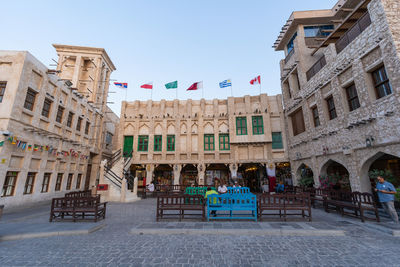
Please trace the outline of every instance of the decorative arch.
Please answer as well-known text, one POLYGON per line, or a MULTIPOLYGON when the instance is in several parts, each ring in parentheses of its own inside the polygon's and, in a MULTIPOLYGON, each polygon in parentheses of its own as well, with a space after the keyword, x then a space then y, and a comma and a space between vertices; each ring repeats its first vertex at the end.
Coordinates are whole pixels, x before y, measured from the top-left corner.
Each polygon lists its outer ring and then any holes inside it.
POLYGON ((187 132, 187 127, 186 123, 182 123, 180 129, 180 133, 182 134, 186 134, 187 132))
POLYGON ((341 189, 350 190, 351 190, 349 176, 350 174, 346 166, 341 162, 336 160, 330 159, 329 159, 325 161, 320 170, 320 175, 322 179, 321 182, 321 186, 327 188, 327 187, 338 186, 340 185, 341 189), (327 181, 324 184, 323 180, 327 181), (332 183, 334 184, 336 185, 332 185, 332 183))
POLYGON ((162 135, 162 125, 159 123, 157 123, 155 127, 154 133, 157 135, 162 135))
POLYGON ((206 134, 210 134, 214 133, 214 129, 213 125, 209 122, 207 122, 204 126, 204 133, 206 134))
POLYGON ((221 122, 219 125, 219 132, 222 133, 228 133, 229 131, 229 127, 227 123, 225 122, 221 122))
POLYGON ((129 123, 125 125, 124 130, 124 134, 127 135, 134 135, 134 131, 135 129, 132 123, 129 123))
POLYGON ((194 123, 191 128, 191 133, 196 134, 197 134, 198 130, 198 125, 195 123, 194 123))
POLYGON ((170 123, 172 124, 168 124, 167 131, 168 134, 175 134, 175 128, 174 124, 170 123))
POLYGON ((139 135, 148 135, 149 133, 149 128, 147 124, 142 124, 139 128, 139 135))

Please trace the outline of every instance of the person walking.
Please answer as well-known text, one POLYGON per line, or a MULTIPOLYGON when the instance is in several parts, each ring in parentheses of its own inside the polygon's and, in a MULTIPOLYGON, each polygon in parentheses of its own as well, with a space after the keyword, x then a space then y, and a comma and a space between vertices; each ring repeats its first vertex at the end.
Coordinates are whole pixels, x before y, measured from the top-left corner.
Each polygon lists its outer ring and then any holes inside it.
POLYGON ((398 215, 394 206, 394 195, 396 194, 396 190, 394 186, 389 182, 385 181, 385 179, 381 176, 377 176, 378 182, 375 189, 378 195, 379 201, 381 203, 385 210, 390 216, 393 221, 398 224, 399 220, 398 215))

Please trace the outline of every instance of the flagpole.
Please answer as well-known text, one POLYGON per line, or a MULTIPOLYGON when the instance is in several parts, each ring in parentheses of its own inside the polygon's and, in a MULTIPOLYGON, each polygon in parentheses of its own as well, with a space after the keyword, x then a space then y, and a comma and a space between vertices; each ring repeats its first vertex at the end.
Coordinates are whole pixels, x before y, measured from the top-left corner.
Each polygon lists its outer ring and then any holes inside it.
POLYGON ((125 101, 127 101, 127 88, 125 88, 125 101))
POLYGON ((230 80, 231 84, 231 95, 233 98, 233 85, 232 80, 230 80))
POLYGON ((202 81, 202 98, 204 98, 204 85, 202 81))
POLYGON ((153 91, 153 87, 151 90, 151 101, 152 99, 153 91))
POLYGON ((176 89, 176 99, 178 99, 178 86, 176 89))

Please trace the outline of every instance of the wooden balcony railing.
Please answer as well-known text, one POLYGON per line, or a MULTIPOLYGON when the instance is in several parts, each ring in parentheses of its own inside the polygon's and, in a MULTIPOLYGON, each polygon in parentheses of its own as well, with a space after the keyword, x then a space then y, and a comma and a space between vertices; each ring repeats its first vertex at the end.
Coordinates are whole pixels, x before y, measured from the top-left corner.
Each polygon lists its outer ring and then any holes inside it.
POLYGON ((307 71, 306 75, 307 77, 307 81, 309 80, 319 72, 326 64, 325 54, 307 71))

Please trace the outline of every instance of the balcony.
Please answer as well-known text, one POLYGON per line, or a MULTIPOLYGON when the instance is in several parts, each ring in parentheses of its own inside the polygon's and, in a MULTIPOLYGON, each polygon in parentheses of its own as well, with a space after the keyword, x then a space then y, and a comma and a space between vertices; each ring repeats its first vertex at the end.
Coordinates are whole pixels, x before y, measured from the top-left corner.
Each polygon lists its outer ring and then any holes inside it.
POLYGON ((371 23, 371 21, 369 13, 367 12, 356 22, 355 23, 335 44, 336 48, 338 54, 342 51, 368 27, 371 23))
POLYGON ((294 53, 294 48, 291 49, 291 50, 285 58, 285 64, 287 64, 293 55, 294 53))
POLYGON ((320 71, 326 64, 325 54, 307 71, 306 75, 307 77, 307 81, 308 81, 320 71))

